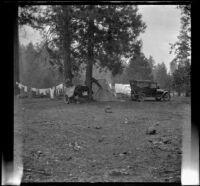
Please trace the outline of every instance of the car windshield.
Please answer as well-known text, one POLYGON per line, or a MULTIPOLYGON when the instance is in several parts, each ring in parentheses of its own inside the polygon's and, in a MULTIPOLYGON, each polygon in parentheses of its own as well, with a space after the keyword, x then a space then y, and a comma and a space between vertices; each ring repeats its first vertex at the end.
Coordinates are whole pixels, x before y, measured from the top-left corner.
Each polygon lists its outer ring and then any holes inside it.
POLYGON ((148 87, 149 87, 149 83, 145 82, 139 82, 138 81, 137 86, 141 88, 148 87))
POLYGON ((150 88, 157 88, 157 84, 156 83, 152 83, 150 86, 150 88))

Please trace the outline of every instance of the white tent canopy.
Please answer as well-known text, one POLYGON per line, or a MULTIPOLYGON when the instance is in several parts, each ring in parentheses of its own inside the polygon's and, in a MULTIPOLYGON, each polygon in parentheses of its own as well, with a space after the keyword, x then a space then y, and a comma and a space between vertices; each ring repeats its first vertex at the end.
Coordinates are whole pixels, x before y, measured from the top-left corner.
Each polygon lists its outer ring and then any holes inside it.
POLYGON ((116 93, 120 93, 130 95, 131 93, 131 88, 129 84, 115 84, 115 91, 116 93))

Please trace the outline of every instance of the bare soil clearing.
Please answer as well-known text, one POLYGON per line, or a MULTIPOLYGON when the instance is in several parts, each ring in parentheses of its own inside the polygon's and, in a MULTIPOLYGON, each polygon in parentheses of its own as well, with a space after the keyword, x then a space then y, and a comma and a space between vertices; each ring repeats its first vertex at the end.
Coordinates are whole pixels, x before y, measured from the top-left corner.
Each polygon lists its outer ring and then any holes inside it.
POLYGON ((134 102, 130 101, 118 102, 97 102, 77 104, 65 104, 62 100, 36 99, 15 99, 15 103, 14 108, 15 112, 14 116, 15 122, 15 138, 19 138, 22 142, 22 159, 24 167, 24 173, 22 182, 122 182, 180 182, 182 150, 182 123, 190 117, 190 99, 181 97, 183 98, 174 98, 169 102, 158 102, 154 101, 134 102), (112 112, 105 112, 105 108, 109 105, 112 112), (146 132, 153 128, 156 132, 151 134, 146 132))

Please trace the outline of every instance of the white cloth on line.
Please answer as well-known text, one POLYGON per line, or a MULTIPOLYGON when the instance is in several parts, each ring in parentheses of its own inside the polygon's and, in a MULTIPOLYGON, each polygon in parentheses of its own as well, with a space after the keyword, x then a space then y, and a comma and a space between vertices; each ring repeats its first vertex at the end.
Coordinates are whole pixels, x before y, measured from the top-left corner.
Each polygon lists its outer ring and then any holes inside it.
POLYGON ((63 84, 60 84, 56 86, 55 89, 57 95, 58 95, 62 92, 63 88, 63 84))
POLYGON ((60 84, 56 86, 56 90, 57 89, 60 90, 58 89, 63 89, 63 84, 60 84))
POLYGON ((50 91, 50 98, 53 99, 54 97, 54 95, 55 87, 53 87, 49 89, 50 91))
POLYGON ((50 88, 49 88, 47 89, 46 90, 46 94, 50 94, 50 88))
POLYGON ((28 90, 27 86, 24 86, 24 91, 27 92, 28 92, 28 90))
POLYGON ((41 94, 39 93, 39 89, 36 89, 36 95, 37 95, 41 94))
POLYGON ((19 82, 18 86, 21 90, 23 87, 24 86, 20 83, 19 82))
POLYGON ((47 89, 39 89, 39 94, 47 95, 47 89))
POLYGON ((129 84, 115 84, 115 92, 117 93, 130 94, 131 92, 131 88, 129 84))
POLYGON ((38 90, 35 88, 31 88, 32 91, 36 92, 38 90))

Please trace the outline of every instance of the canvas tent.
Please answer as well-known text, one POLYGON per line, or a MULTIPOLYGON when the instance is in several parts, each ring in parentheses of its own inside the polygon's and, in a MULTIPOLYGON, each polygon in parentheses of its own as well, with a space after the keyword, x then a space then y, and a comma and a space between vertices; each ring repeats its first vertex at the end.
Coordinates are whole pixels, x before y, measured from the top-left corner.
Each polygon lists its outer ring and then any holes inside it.
POLYGON ((131 89, 130 84, 115 84, 115 92, 118 93, 130 95, 131 93, 131 89))
POLYGON ((98 79, 98 81, 97 79, 98 83, 103 87, 101 88, 94 83, 93 82, 92 88, 93 92, 93 96, 94 100, 101 101, 115 101, 116 99, 114 91, 111 89, 107 81, 108 80, 102 79, 98 79))

